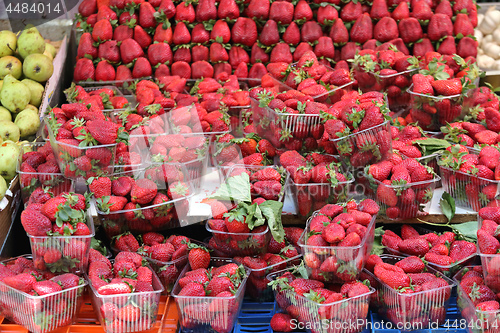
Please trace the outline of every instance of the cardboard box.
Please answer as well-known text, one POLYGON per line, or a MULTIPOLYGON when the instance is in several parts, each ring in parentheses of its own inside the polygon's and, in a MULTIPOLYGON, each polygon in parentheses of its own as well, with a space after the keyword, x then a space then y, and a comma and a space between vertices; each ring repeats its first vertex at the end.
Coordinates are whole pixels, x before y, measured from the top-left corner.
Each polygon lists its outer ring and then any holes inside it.
POLYGON ((19 181, 19 176, 16 176, 11 182, 8 190, 5 197, 0 203, 0 242, 1 248, 0 253, 2 253, 6 238, 7 238, 14 222, 17 216, 18 211, 21 205, 21 193, 19 181))

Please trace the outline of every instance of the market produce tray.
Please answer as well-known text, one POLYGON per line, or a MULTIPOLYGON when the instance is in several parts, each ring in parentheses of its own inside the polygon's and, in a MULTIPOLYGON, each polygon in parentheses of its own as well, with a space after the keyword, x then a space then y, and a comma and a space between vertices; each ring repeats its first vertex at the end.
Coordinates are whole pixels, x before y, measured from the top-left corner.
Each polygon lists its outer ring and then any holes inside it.
MULTIPOLYGON (((84 301, 76 319, 73 325, 64 327, 53 331, 50 333, 103 333, 105 332, 99 322, 92 306, 90 297, 86 294, 84 297, 84 301)), ((176 305, 174 299, 167 296, 161 296, 158 313, 157 320, 153 328, 147 331, 143 333, 174 333, 178 331, 178 315, 176 305)), ((0 332, 19 333, 28 333, 29 331, 22 326, 14 324, 2 317, 0 317, 0 332)))

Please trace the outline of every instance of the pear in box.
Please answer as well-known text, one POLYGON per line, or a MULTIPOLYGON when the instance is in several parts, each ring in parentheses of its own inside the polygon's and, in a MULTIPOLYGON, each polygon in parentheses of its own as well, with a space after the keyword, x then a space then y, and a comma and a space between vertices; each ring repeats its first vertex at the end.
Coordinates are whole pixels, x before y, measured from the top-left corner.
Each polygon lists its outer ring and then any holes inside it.
POLYGON ((37 107, 39 107, 42 101, 42 97, 44 92, 44 86, 40 84, 40 83, 30 79, 23 79, 21 82, 26 85, 29 89, 31 93, 30 101, 29 103, 37 107))
POLYGON ((20 132, 20 138, 26 138, 35 134, 38 130, 40 126, 40 119, 37 111, 33 110, 29 108, 20 112, 16 117, 14 123, 19 128, 20 132))
POLYGON ((1 106, 0 107, 0 121, 4 120, 11 121, 12 121, 12 117, 11 112, 7 109, 1 106))
POLYGON ((3 106, 13 113, 17 113, 25 109, 30 101, 31 97, 31 93, 29 89, 26 85, 21 82, 17 80, 11 75, 6 75, 3 81, 3 85, 0 91, 0 101, 3 106))
POLYGON ((5 56, 0 58, 0 79, 3 79, 7 74, 11 74, 13 76, 17 79, 21 78, 23 71, 23 65, 21 61, 17 58, 13 56, 5 56))
POLYGON ((35 27, 31 25, 27 25, 25 29, 21 33, 18 38, 17 42, 18 52, 24 60, 28 55, 33 54, 41 54, 45 51, 46 43, 44 39, 35 27))
POLYGON ((24 59, 23 66, 23 72, 26 77, 35 81, 40 82, 44 82, 48 80, 52 75, 54 70, 52 60, 47 56, 43 54, 30 54, 24 59))
POLYGON ((16 34, 8 30, 2 30, 4 31, 0 31, 0 57, 12 55, 14 54, 17 47, 17 38, 16 34))
POLYGON ((7 181, 12 180, 16 175, 16 169, 18 157, 20 151, 20 147, 14 142, 9 140, 3 142, 0 146, 0 175, 7 181))

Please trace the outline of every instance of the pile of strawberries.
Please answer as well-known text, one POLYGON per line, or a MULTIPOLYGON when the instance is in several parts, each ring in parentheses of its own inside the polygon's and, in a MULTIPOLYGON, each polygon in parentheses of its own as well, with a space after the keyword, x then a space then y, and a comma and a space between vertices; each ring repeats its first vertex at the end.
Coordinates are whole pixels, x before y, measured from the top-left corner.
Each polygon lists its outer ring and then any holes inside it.
POLYGON ((477 232, 477 239, 479 251, 480 252, 483 266, 483 272, 485 275, 485 283, 496 293, 500 292, 500 285, 499 281, 500 273, 500 256, 498 255, 500 252, 500 245, 498 236, 496 232, 497 228, 500 223, 500 211, 499 207, 486 207, 479 210, 479 217, 481 218, 480 227, 477 232))
POLYGON ((121 126, 112 121, 103 111, 105 107, 101 95, 90 95, 79 86, 75 86, 74 94, 76 102, 62 105, 51 109, 48 120, 51 140, 57 146, 56 159, 65 177, 70 178, 77 178, 82 177, 86 179, 94 176, 99 172, 110 172, 115 159, 116 147, 118 142, 128 143, 128 135, 121 126))
POLYGON ((247 270, 228 259, 211 260, 210 253, 194 253, 192 249, 189 254, 190 265, 183 270, 172 292, 179 310, 181 326, 195 329, 206 330, 212 329, 219 332, 230 332, 235 323, 245 291, 245 285, 248 275, 247 270))
POLYGON ((452 267, 455 272, 457 267, 464 266, 477 252, 475 243, 465 240, 461 240, 454 232, 445 232, 440 235, 430 231, 420 234, 416 229, 409 225, 404 224, 401 228, 401 236, 390 230, 386 230, 382 237, 382 245, 384 245, 389 253, 397 255, 405 254, 403 255, 417 256, 426 260, 430 265, 438 270, 447 273, 452 267))
POLYGON ((382 256, 372 255, 365 268, 375 275, 377 294, 374 304, 380 313, 394 323, 412 323, 418 327, 427 327, 432 322, 436 322, 442 325, 446 317, 446 303, 450 297, 453 286, 452 282, 441 274, 429 269, 421 259, 415 256, 408 257, 382 256))
POLYGON ((106 234, 110 237, 118 235, 126 230, 142 233, 169 228, 177 224, 179 218, 183 218, 187 213, 189 204, 186 198, 192 194, 192 189, 187 176, 177 165, 163 164, 146 170, 145 173, 138 174, 133 178, 127 175, 104 176, 89 179, 88 184, 90 190, 96 200, 98 215, 104 227, 106 234))
POLYGON ((176 4, 170 0, 155 0, 136 2, 111 1, 108 5, 97 6, 97 0, 84 0, 79 7, 80 20, 77 26, 84 32, 80 39, 77 57, 77 65, 74 72, 75 80, 126 80, 153 75, 157 76, 174 75, 186 78, 214 77, 223 72, 236 75, 241 78, 261 78, 267 71, 265 65, 269 63, 291 63, 298 60, 305 52, 312 52, 326 64, 354 58, 356 52, 362 49, 385 50, 394 45, 402 52, 419 56, 436 49, 443 54, 458 54, 464 58, 477 55, 477 43, 473 38, 473 30, 477 23, 477 10, 472 0, 462 0, 452 5, 449 1, 442 1, 438 4, 416 1, 411 4, 411 12, 408 4, 399 4, 384 0, 378 0, 369 5, 358 3, 328 3, 322 6, 302 0, 295 4, 284 1, 272 3, 266 0, 254 0, 241 4, 234 0, 217 1, 203 0, 194 5, 187 0, 176 4))
POLYGON ((493 91, 489 87, 481 86, 483 87, 472 88, 466 101, 465 108, 468 108, 468 113, 473 119, 486 125, 491 130, 499 131, 498 112, 500 102, 493 91), (489 114, 485 114, 487 110, 489 114))
POLYGON ((241 164, 249 166, 263 166, 270 163, 267 157, 275 156, 276 152, 275 148, 268 140, 262 139, 257 141, 258 138, 250 136, 245 138, 236 139, 233 135, 228 133, 218 135, 214 138, 214 142, 212 154, 212 161, 215 166, 222 167, 223 177, 229 168, 236 164, 241 164))
POLYGON ((364 173, 368 181, 369 187, 365 187, 365 194, 373 196, 382 209, 386 217, 392 220, 406 219, 427 214, 426 210, 432 198, 433 191, 439 178, 430 167, 423 164, 414 158, 406 158, 395 164, 390 160, 382 161, 365 167, 364 173))
POLYGON ((485 283, 482 267, 480 266, 469 266, 460 272, 458 276, 459 287, 458 294, 458 298, 460 301, 469 299, 470 306, 466 303, 461 309, 461 313, 465 320, 478 320, 478 315, 482 316, 481 327, 494 327, 494 316, 491 314, 498 312, 500 309, 500 305, 495 294, 485 283))
POLYGON ((51 192, 54 196, 64 192, 68 192, 72 190, 72 184, 70 180, 65 178, 61 173, 51 146, 48 141, 44 144, 39 144, 27 145, 22 147, 22 153, 18 162, 18 168, 20 176, 20 182, 22 190, 22 199, 26 204, 32 195, 35 197, 45 192, 51 192))
MULTIPOLYGON (((429 136, 417 125, 412 124, 408 124, 405 126, 399 127, 395 126, 391 126, 392 142, 392 146, 393 150, 398 151, 400 154, 405 156, 405 157, 418 159, 423 157, 423 153, 419 145, 415 143, 415 141, 426 140, 429 136)), ((396 161, 392 160, 393 164, 396 161)))
POLYGON ((410 99, 410 95, 406 92, 411 83, 411 76, 419 67, 419 60, 394 48, 388 48, 390 49, 377 51, 370 49, 362 50, 357 52, 353 60, 353 64, 354 76, 358 82, 358 86, 363 92, 376 91, 383 91, 387 93, 388 103, 391 111, 396 112, 407 109, 410 99))
POLYGON ((250 177, 252 202, 262 203, 266 200, 282 201, 284 194, 286 182, 288 174, 284 169, 272 166, 262 167, 255 167, 235 166, 230 168, 226 176, 226 178, 237 176, 245 173, 250 177))
POLYGON ((128 330, 131 326, 143 330, 149 329, 156 320, 160 296, 163 289, 159 283, 156 275, 139 254, 130 252, 119 252, 112 262, 95 251, 90 255, 87 277, 92 288, 93 305, 98 308, 100 320, 109 331, 119 331, 128 330), (136 293, 141 296, 134 296, 136 293))
POLYGON ((85 270, 88 263, 88 252, 93 231, 92 220, 88 219, 87 212, 89 206, 87 198, 83 195, 69 192, 65 192, 53 197, 50 192, 45 192, 32 199, 25 209, 21 214, 21 222, 23 227, 30 239, 34 262, 37 269, 44 270, 48 269, 54 272, 85 270))
POLYGON ((0 296, 0 314, 17 324, 21 325, 34 332, 50 331, 60 327, 70 325, 73 320, 73 316, 78 312, 81 300, 86 283, 84 279, 71 273, 67 273, 59 275, 46 271, 37 269, 32 261, 25 256, 21 256, 7 261, 0 265, 0 285, 2 286, 0 296))
POLYGON ((300 58, 297 63, 291 65, 286 62, 281 62, 271 63, 267 65, 269 75, 282 82, 290 89, 295 89, 305 94, 313 97, 317 102, 324 102, 333 103, 339 100, 345 91, 345 86, 353 82, 347 62, 343 61, 337 63, 334 69, 325 65, 319 61, 315 53, 311 51, 306 51, 300 58), (337 89, 344 86, 344 89, 337 89))
MULTIPOLYGON (((152 163, 186 163, 191 167, 199 166, 207 155, 209 139, 208 137, 201 135, 196 135, 186 136, 179 134, 165 134, 153 137, 149 141, 149 151, 150 155, 149 160, 152 163)), ((140 147, 142 151, 144 147, 140 147)))
MULTIPOLYGON (((460 144, 471 148, 475 148, 477 144, 480 147, 484 145, 492 145, 496 146, 500 139, 498 132, 500 131, 500 127, 491 130, 482 124, 474 122, 462 121, 464 122, 454 122, 441 127, 441 131, 444 135, 444 139, 454 144, 460 144)), ((497 113, 500 121, 500 114, 497 110, 490 113, 490 107, 485 112, 489 117, 486 123, 490 120, 494 120, 497 113)))
POLYGON ((350 323, 352 332, 359 332, 363 330, 368 312, 370 294, 372 294, 372 289, 360 281, 354 281, 336 285, 332 289, 322 281, 315 278, 308 277, 288 269, 289 270, 275 273, 270 283, 275 293, 276 302, 285 313, 278 313, 274 315, 270 322, 272 330, 283 332, 293 332, 295 320, 297 324, 322 323, 323 327, 341 327, 342 319, 350 323), (355 329, 351 327, 354 323, 355 329))
POLYGON ((107 111, 112 110, 120 110, 130 106, 128 100, 119 92, 117 88, 108 86, 100 88, 83 88, 82 86, 72 83, 70 87, 64 91, 68 102, 70 103, 83 102, 84 104, 93 103, 104 106, 100 108, 107 111))
POLYGON ((475 63, 475 58, 470 58, 464 59, 458 56, 454 56, 435 52, 429 52, 421 59, 420 70, 412 76, 412 84, 411 88, 412 100, 410 114, 412 122, 418 122, 419 125, 426 130, 438 130, 441 126, 454 121, 462 115, 464 102, 470 89, 475 88, 474 84, 479 76, 479 69, 475 63))
POLYGON ((466 147, 461 145, 454 145, 447 148, 440 157, 438 162, 440 166, 441 174, 446 191, 452 194, 458 204, 464 207, 469 207, 478 212, 482 207, 489 206, 495 206, 499 204, 496 199, 498 195, 497 182, 500 178, 500 151, 493 147, 487 146, 483 147, 479 153, 470 153, 466 147))
POLYGON ((309 219, 306 229, 299 242, 303 252, 305 265, 313 278, 326 282, 347 282, 355 280, 364 264, 365 259, 371 250, 371 240, 374 236, 374 217, 379 213, 379 207, 376 202, 370 199, 364 199, 357 204, 353 199, 344 204, 327 204, 309 219))

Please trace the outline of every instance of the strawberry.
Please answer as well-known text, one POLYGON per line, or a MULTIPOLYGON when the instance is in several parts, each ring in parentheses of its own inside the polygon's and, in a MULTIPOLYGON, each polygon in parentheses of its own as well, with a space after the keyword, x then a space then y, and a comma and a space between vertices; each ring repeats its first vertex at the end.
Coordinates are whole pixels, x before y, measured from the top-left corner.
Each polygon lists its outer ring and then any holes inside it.
POLYGON ((107 40, 111 40, 113 37, 113 28, 109 20, 102 20, 98 22, 97 22, 94 27, 92 31, 92 37, 95 43, 96 42, 102 42, 107 40))
POLYGON ((221 0, 218 6, 218 10, 217 13, 219 19, 228 19, 232 20, 237 19, 240 15, 238 6, 234 0, 221 0))
POLYGON ((208 267, 210 263, 210 254, 208 250, 204 247, 199 246, 194 244, 190 244, 189 246, 190 250, 188 254, 188 259, 191 269, 191 270, 195 270, 199 268, 208 268, 208 267))
POLYGON ((462 85, 460 79, 456 79, 440 80, 436 80, 430 83, 438 95, 442 95, 446 96, 457 95, 461 93, 462 91, 462 85))
POLYGON ((453 25, 450 17, 444 14, 434 14, 430 19, 428 27, 428 36, 431 41, 436 41, 444 37, 448 36, 453 35, 453 25))
POLYGON ((404 271, 404 270, 399 267, 395 266, 383 262, 381 263, 377 263, 374 268, 374 273, 376 277, 386 284, 391 288, 397 289, 403 287, 410 287, 410 279, 408 275, 404 271))
POLYGON ((291 316, 285 313, 277 313, 272 316, 270 323, 270 326, 273 331, 286 332, 291 332, 293 331, 292 318, 291 316))
POLYGON ((398 262, 394 265, 402 269, 407 273, 421 273, 425 270, 425 265, 423 261, 419 258, 415 256, 410 256, 398 262))
POLYGON ((92 60, 91 60, 87 58, 82 58, 77 60, 74 71, 73 75, 74 81, 78 82, 81 81, 86 81, 88 80, 95 81, 95 69, 92 60))
POLYGON ((49 218, 38 211, 32 210, 24 210, 21 214, 21 222, 25 231, 32 236, 46 236, 48 232, 52 230, 52 224, 49 218))
POLYGON ((196 18, 196 14, 193 6, 190 2, 186 2, 182 1, 184 2, 179 3, 176 8, 175 20, 179 22, 181 21, 189 23, 193 23, 194 22, 196 18))
POLYGON ((155 197, 158 189, 156 184, 152 181, 148 179, 138 179, 132 187, 130 194, 131 196, 131 200, 133 203, 144 204, 150 203, 155 197))
POLYGON ((128 64, 130 63, 134 60, 145 55, 143 50, 137 41, 131 38, 126 38, 128 39, 123 40, 121 44, 120 45, 120 49, 121 59, 124 64, 128 64))
POLYGON ((417 239, 406 239, 399 243, 399 251, 400 251, 404 253, 416 256, 424 256, 429 250, 430 249, 429 244, 425 239, 419 238, 417 239))
POLYGON ((368 13, 364 13, 363 15, 358 18, 354 24, 351 29, 350 36, 351 41, 358 43, 364 43, 373 37, 373 28, 371 19, 368 13))
POLYGON ((257 39, 257 28, 255 22, 248 18, 239 17, 236 21, 232 29, 232 39, 233 43, 245 45, 249 47, 253 46, 257 39))
POLYGON ((154 28, 158 25, 157 24, 155 17, 155 10, 153 6, 148 2, 142 2, 139 7, 139 19, 138 21, 139 25, 143 28, 154 28))
POLYGON ((214 2, 210 0, 199 0, 196 9, 196 21, 198 22, 202 22, 206 21, 215 20, 217 19, 217 8, 214 2))

